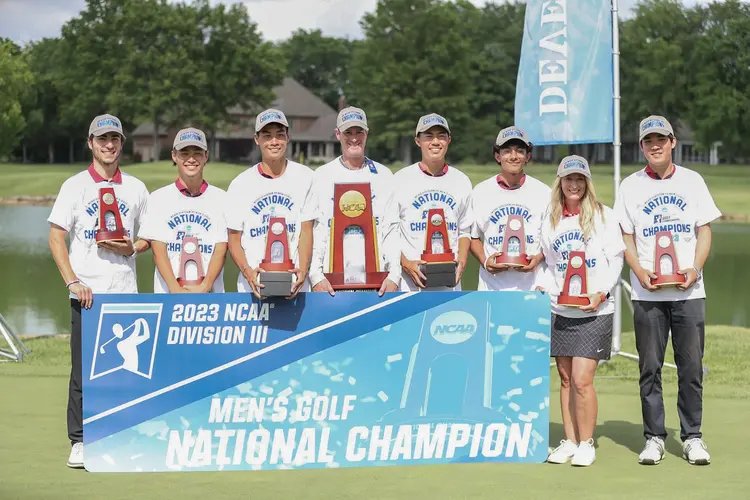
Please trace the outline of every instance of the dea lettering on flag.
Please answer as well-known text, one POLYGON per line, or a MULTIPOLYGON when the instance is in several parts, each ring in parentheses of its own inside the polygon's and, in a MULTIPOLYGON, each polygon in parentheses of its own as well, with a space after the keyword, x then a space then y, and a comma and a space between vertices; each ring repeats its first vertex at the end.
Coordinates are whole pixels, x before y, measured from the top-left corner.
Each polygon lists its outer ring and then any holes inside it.
POLYGON ((573 2, 562 0, 529 0, 526 5, 524 33, 516 87, 515 112, 515 125, 525 130, 533 144, 540 145, 612 142, 614 134, 612 29, 611 6, 609 0, 580 0, 573 2))

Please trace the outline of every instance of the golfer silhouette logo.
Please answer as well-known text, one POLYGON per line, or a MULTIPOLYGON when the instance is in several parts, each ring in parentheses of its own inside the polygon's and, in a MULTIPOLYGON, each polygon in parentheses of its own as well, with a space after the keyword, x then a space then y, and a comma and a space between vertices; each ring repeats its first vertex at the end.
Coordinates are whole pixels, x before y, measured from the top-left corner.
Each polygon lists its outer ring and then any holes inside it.
POLYGON ((158 331, 161 315, 161 304, 103 304, 101 313, 90 377, 91 380, 120 370, 124 370, 148 379, 151 378, 156 351, 158 331))

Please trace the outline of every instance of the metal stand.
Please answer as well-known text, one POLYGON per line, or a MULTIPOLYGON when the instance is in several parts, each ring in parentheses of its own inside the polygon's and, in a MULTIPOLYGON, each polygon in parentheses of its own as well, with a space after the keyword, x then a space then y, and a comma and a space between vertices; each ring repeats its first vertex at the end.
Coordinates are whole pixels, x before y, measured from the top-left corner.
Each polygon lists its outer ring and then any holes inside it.
POLYGON ((22 362, 24 355, 28 355, 31 351, 26 347, 20 339, 13 331, 1 313, 0 316, 0 333, 5 340, 9 347, 10 348, 0 348, 0 362, 7 362, 9 361, 22 362))

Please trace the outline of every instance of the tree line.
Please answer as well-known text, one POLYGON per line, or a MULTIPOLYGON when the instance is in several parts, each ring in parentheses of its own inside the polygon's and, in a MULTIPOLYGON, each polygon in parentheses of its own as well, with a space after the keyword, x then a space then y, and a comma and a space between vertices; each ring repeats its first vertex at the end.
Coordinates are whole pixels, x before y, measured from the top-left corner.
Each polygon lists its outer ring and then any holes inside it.
MULTIPOLYGON (((486 162, 491 157, 490 144, 499 129, 513 122, 515 88, 526 8, 523 3, 489 3, 480 8, 465 0, 379 0, 375 9, 360 20, 364 38, 354 40, 324 36, 320 31, 297 30, 285 41, 273 43, 263 39, 245 4, 210 4, 208 0, 174 3, 163 0, 87 0, 85 9, 63 26, 61 37, 39 40, 21 48, 8 40, 0 40, 0 157, 39 161, 75 161, 84 151, 81 135, 94 115, 110 111, 122 119, 127 131, 147 120, 164 127, 192 124, 206 130, 209 136, 231 125, 230 107, 259 110, 273 101, 272 89, 286 76, 293 77, 336 110, 343 99, 366 110, 373 133, 369 143, 379 159, 409 161, 416 117, 432 111, 447 116, 455 132, 450 156, 456 161, 486 162), (55 154, 67 150, 67 158, 55 154)), ((676 0, 642 0, 620 25, 622 117, 623 137, 633 135, 640 117, 660 113, 691 128, 700 148, 720 141, 723 158, 750 158, 750 141, 744 140, 750 131, 750 6, 737 0, 686 7, 676 0)))

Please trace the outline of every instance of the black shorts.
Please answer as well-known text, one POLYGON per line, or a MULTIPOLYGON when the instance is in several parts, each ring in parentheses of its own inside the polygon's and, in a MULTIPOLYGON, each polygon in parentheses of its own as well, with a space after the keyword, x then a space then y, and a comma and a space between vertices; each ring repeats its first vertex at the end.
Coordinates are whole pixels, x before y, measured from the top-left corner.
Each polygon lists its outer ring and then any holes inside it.
POLYGON ((570 318, 558 315, 553 313, 551 323, 551 356, 580 357, 601 360, 609 359, 611 352, 613 321, 613 314, 602 315, 580 318, 570 318))

